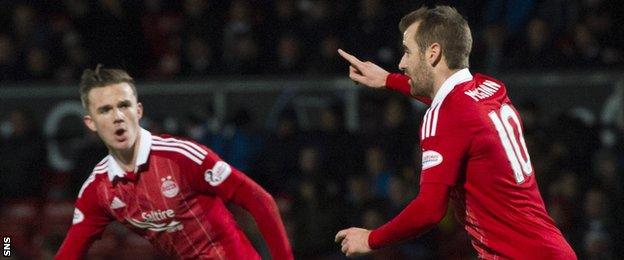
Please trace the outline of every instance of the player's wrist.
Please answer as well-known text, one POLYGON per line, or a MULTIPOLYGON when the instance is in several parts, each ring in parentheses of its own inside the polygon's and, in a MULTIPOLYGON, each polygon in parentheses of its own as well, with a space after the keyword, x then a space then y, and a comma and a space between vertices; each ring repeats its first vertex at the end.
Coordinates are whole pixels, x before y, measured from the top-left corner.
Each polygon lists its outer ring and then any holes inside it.
POLYGON ((387 87, 388 79, 388 78, 390 74, 391 73, 387 72, 383 71, 385 72, 380 73, 380 75, 377 82, 376 81, 375 87, 382 88, 387 87))
POLYGON ((385 76, 384 87, 390 89, 398 89, 400 85, 402 78, 405 77, 403 74, 397 73, 387 73, 385 76))
POLYGON ((381 247, 379 239, 379 232, 376 228, 376 230, 371 230, 368 235, 367 241, 368 245, 371 250, 375 250, 381 247))

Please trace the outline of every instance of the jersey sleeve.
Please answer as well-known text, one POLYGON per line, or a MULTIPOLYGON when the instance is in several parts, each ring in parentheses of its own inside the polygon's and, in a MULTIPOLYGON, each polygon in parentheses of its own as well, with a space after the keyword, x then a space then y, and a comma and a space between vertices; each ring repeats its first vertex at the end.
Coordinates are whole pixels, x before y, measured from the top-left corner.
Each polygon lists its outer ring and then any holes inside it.
POLYGON ((194 166, 188 171, 186 171, 190 186, 196 191, 216 195, 225 201, 229 201, 233 197, 234 192, 246 176, 242 173, 223 160, 215 153, 211 150, 203 146, 201 146, 206 152, 205 158, 200 165, 190 164, 194 166))
POLYGON ((386 81, 386 88, 399 92, 407 96, 414 98, 427 105, 431 105, 432 101, 430 97, 422 96, 412 96, 410 91, 411 87, 409 83, 410 78, 404 74, 398 73, 392 73, 387 76, 386 81))
POLYGON ((198 171, 190 176, 192 186, 199 191, 214 194, 225 201, 228 201, 240 206, 251 214, 254 219, 268 246, 273 259, 293 259, 293 253, 281 218, 276 203, 271 195, 255 182, 244 174, 224 161, 217 155, 213 152, 207 149, 208 153, 198 171))
POLYGON ((421 183, 439 183, 451 186, 455 185, 459 180, 461 170, 465 163, 471 144, 474 130, 479 123, 478 112, 474 111, 474 106, 449 100, 445 100, 439 107, 433 106, 423 119, 421 131, 421 136, 422 160, 421 183))
POLYGON ((89 248, 94 241, 100 238, 107 225, 112 222, 112 218, 105 208, 101 207, 101 203, 98 198, 97 189, 95 183, 90 183, 79 196, 76 202, 72 224, 60 248, 54 259, 83 259, 89 248))
POLYGON ((417 197, 409 203, 409 205, 397 216, 387 223, 371 232, 369 238, 369 246, 373 249, 378 249, 397 242, 411 238, 420 236, 434 226, 443 218, 446 213, 449 195, 449 187, 442 184, 426 183, 420 186, 420 191, 417 197))

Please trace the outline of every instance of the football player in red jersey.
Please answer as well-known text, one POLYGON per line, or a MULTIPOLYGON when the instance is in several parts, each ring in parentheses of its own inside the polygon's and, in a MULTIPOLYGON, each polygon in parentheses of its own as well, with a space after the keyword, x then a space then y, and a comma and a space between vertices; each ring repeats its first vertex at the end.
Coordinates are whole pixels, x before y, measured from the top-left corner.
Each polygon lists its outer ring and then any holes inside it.
POLYGON ((522 125, 519 115, 508 97, 503 83, 486 75, 470 73, 468 61, 472 43, 470 29, 465 19, 453 8, 446 6, 438 6, 431 9, 423 7, 404 16, 399 25, 403 38, 404 54, 398 67, 406 74, 391 74, 371 62, 363 62, 342 50, 338 51, 350 64, 350 78, 356 82, 374 88, 388 88, 416 98, 430 106, 423 118, 420 131, 422 154, 422 168, 419 194, 398 216, 375 230, 352 228, 339 231, 334 240, 341 244, 341 250, 348 256, 357 256, 402 240, 421 235, 439 222, 446 213, 448 202, 452 201, 479 257, 485 259, 576 259, 575 253, 547 213, 537 185, 535 175, 522 133, 522 125))
POLYGON ((275 202, 270 194, 241 172, 231 166, 208 148, 195 142, 168 136, 155 136, 138 125, 143 113, 143 107, 139 101, 133 79, 124 70, 100 68, 99 64, 95 70, 84 70, 80 86, 81 100, 87 112, 83 119, 87 127, 98 134, 108 148, 110 154, 97 164, 79 192, 75 207, 73 222, 61 247, 57 253, 56 259, 82 259, 93 241, 99 238, 106 226, 113 221, 118 221, 151 242, 158 249, 171 258, 190 259, 261 259, 225 205, 228 201, 239 205, 253 216, 268 246, 273 259, 293 259, 293 254, 275 202))

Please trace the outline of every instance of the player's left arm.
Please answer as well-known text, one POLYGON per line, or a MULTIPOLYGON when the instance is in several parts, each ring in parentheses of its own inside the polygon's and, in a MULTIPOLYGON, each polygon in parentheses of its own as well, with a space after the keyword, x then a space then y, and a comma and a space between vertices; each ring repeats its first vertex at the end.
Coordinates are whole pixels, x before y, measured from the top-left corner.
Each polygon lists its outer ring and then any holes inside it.
POLYGON ((268 246, 273 259, 293 259, 293 253, 276 203, 272 196, 259 185, 246 175, 222 160, 209 149, 201 168, 203 180, 199 179, 191 182, 197 189, 210 192, 217 195, 225 201, 228 201, 240 206, 252 215, 268 246))
POLYGON ((341 243, 341 250, 347 257, 351 257, 363 255, 375 250, 410 238, 417 237, 425 233, 437 224, 445 216, 448 203, 449 193, 449 186, 442 184, 425 183, 421 187, 418 196, 398 215, 393 219, 377 229, 371 231, 359 228, 351 228, 339 231, 335 237, 335 241, 341 243))
POLYGON ((437 224, 445 214, 449 199, 450 187, 454 186, 459 180, 462 167, 470 150, 472 139, 472 132, 480 122, 478 113, 473 106, 461 99, 446 100, 437 112, 430 113, 432 118, 423 122, 425 125, 421 132, 424 138, 421 144, 423 152, 420 191, 417 197, 395 218, 374 231, 353 228, 340 231, 336 236, 336 241, 341 243, 343 252, 348 256, 358 256, 405 239, 421 235, 437 224))

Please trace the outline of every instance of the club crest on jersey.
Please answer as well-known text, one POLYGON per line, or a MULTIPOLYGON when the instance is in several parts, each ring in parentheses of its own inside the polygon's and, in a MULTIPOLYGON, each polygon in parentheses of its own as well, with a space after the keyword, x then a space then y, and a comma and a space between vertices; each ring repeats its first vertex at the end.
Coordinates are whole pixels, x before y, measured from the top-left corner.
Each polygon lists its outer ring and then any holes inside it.
POLYGON ((162 184, 161 185, 161 191, 164 196, 168 198, 172 198, 176 196, 179 192, 179 186, 173 181, 171 176, 167 176, 167 177, 161 179, 162 184))
POLYGON ((206 182, 213 186, 217 186, 223 182, 231 173, 231 168, 228 164, 223 161, 218 161, 213 167, 212 169, 208 169, 204 174, 204 178, 206 182))
POLYGON ((425 170, 441 164, 443 160, 443 156, 439 153, 435 151, 431 150, 427 150, 422 153, 422 170, 425 170))

